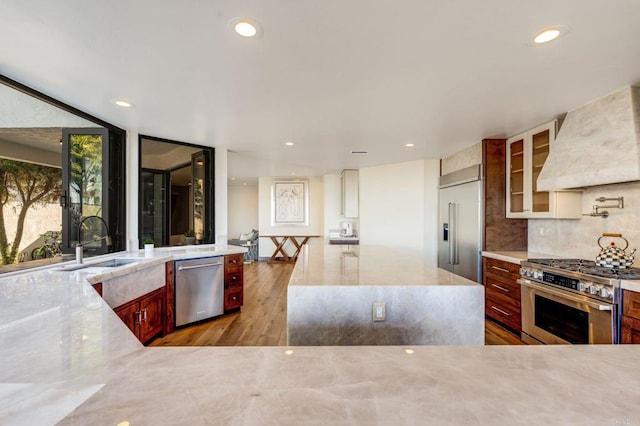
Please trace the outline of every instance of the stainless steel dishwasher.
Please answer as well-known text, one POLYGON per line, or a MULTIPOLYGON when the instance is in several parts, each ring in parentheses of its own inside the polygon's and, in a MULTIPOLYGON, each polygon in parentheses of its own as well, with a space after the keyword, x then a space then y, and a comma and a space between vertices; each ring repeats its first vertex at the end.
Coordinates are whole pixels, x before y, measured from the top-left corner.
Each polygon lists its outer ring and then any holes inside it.
POLYGON ((222 256, 205 258, 175 261, 175 323, 177 327, 223 314, 224 290, 224 264, 222 256))

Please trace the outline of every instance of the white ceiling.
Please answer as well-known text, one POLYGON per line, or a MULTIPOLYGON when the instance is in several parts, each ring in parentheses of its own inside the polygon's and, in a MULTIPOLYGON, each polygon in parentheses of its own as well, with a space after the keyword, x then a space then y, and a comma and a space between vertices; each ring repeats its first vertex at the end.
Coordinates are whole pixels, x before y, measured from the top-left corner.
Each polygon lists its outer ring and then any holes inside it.
POLYGON ((0 4, 0 72, 125 129, 159 137, 231 149, 229 174, 243 179, 260 175, 315 175, 364 166, 447 156, 486 137, 505 137, 534 126, 627 85, 640 83, 640 0, 548 0, 526 1, 500 0, 376 0, 221 0, 215 1, 101 0, 3 0, 0 4), (247 17, 260 23, 264 32, 259 39, 243 39, 231 32, 228 22, 235 17, 247 17), (540 28, 560 24, 570 27, 568 34, 545 47, 533 47, 529 41, 540 28), (128 111, 113 105, 112 100, 126 98, 136 105, 128 111), (352 156, 351 150, 366 150, 368 155, 352 156), (292 149, 284 145, 285 140, 297 143, 292 149), (415 149, 404 148, 406 142, 416 143, 415 149))

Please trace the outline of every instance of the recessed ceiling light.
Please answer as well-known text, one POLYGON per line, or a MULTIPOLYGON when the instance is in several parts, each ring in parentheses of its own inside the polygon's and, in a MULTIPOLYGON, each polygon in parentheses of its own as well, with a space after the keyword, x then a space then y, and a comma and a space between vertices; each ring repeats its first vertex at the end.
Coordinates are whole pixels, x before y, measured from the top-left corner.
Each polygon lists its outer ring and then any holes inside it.
POLYGON ((238 18, 233 19, 229 22, 230 26, 235 33, 240 36, 244 38, 256 38, 262 36, 262 29, 260 25, 254 21, 249 19, 243 18, 238 18))
POLYGON ((351 154, 368 154, 368 152, 366 151, 351 151, 351 154))
POLYGON ((295 144, 296 143, 292 142, 288 141, 290 142, 285 142, 285 145, 288 146, 294 146, 295 144))
POLYGON ((234 181, 237 179, 235 177, 231 177, 231 180, 234 181))
POLYGON ((406 146, 404 147, 413 147, 416 145, 412 143, 408 143, 404 145, 406 146))
POLYGON ((548 27, 541 30, 534 35, 533 39, 533 43, 536 45, 544 44, 556 39, 564 34, 568 31, 568 27, 561 25, 555 25, 557 26, 548 27))
POLYGON ((130 108, 134 105, 130 102, 126 101, 120 99, 120 100, 115 101, 115 104, 123 108, 130 108))
POLYGON ((236 24, 234 28, 237 34, 244 37, 254 37, 257 33, 255 26, 248 22, 240 22, 236 24))
POLYGON ((291 175, 296 175, 296 172, 291 172, 291 175))

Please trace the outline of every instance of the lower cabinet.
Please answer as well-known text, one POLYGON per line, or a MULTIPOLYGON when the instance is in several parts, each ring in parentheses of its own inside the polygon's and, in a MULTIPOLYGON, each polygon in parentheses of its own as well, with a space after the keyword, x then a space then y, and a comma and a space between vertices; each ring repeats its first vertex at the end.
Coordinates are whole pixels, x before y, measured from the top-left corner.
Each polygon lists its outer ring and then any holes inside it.
POLYGON ((622 327, 621 343, 626 344, 640 344, 640 293, 633 292, 628 290, 623 290, 623 304, 622 327))
POLYGON ((516 282, 520 275, 520 265, 491 258, 483 257, 483 282, 485 289, 485 312, 486 316, 499 323, 507 328, 519 337, 521 332, 521 300, 520 285, 516 282))
POLYGON ((164 332, 163 309, 165 298, 165 289, 163 287, 125 304, 114 309, 114 311, 143 344, 147 343, 154 337, 164 332))
POLYGON ((243 254, 225 255, 224 268, 224 310, 225 312, 238 309, 243 305, 243 254))

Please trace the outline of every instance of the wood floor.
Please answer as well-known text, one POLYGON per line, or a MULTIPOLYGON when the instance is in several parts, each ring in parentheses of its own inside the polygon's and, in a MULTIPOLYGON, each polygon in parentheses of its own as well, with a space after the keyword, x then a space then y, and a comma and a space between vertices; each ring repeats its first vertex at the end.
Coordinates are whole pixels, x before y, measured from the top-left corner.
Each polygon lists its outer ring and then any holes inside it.
MULTIPOLYGON (((265 262, 255 262, 244 265, 244 305, 241 311, 226 315, 220 318, 184 328, 162 338, 154 340, 149 346, 286 346, 286 318, 287 286, 294 264, 269 264, 265 262)), ((525 344, 515 336, 488 319, 485 323, 485 344, 490 345, 506 345, 525 344)))
POLYGON ((265 262, 254 262, 244 265, 244 305, 239 312, 228 314, 220 318, 181 329, 167 336, 155 340, 148 346, 286 346, 286 319, 287 285, 295 264, 269 264, 265 262))

